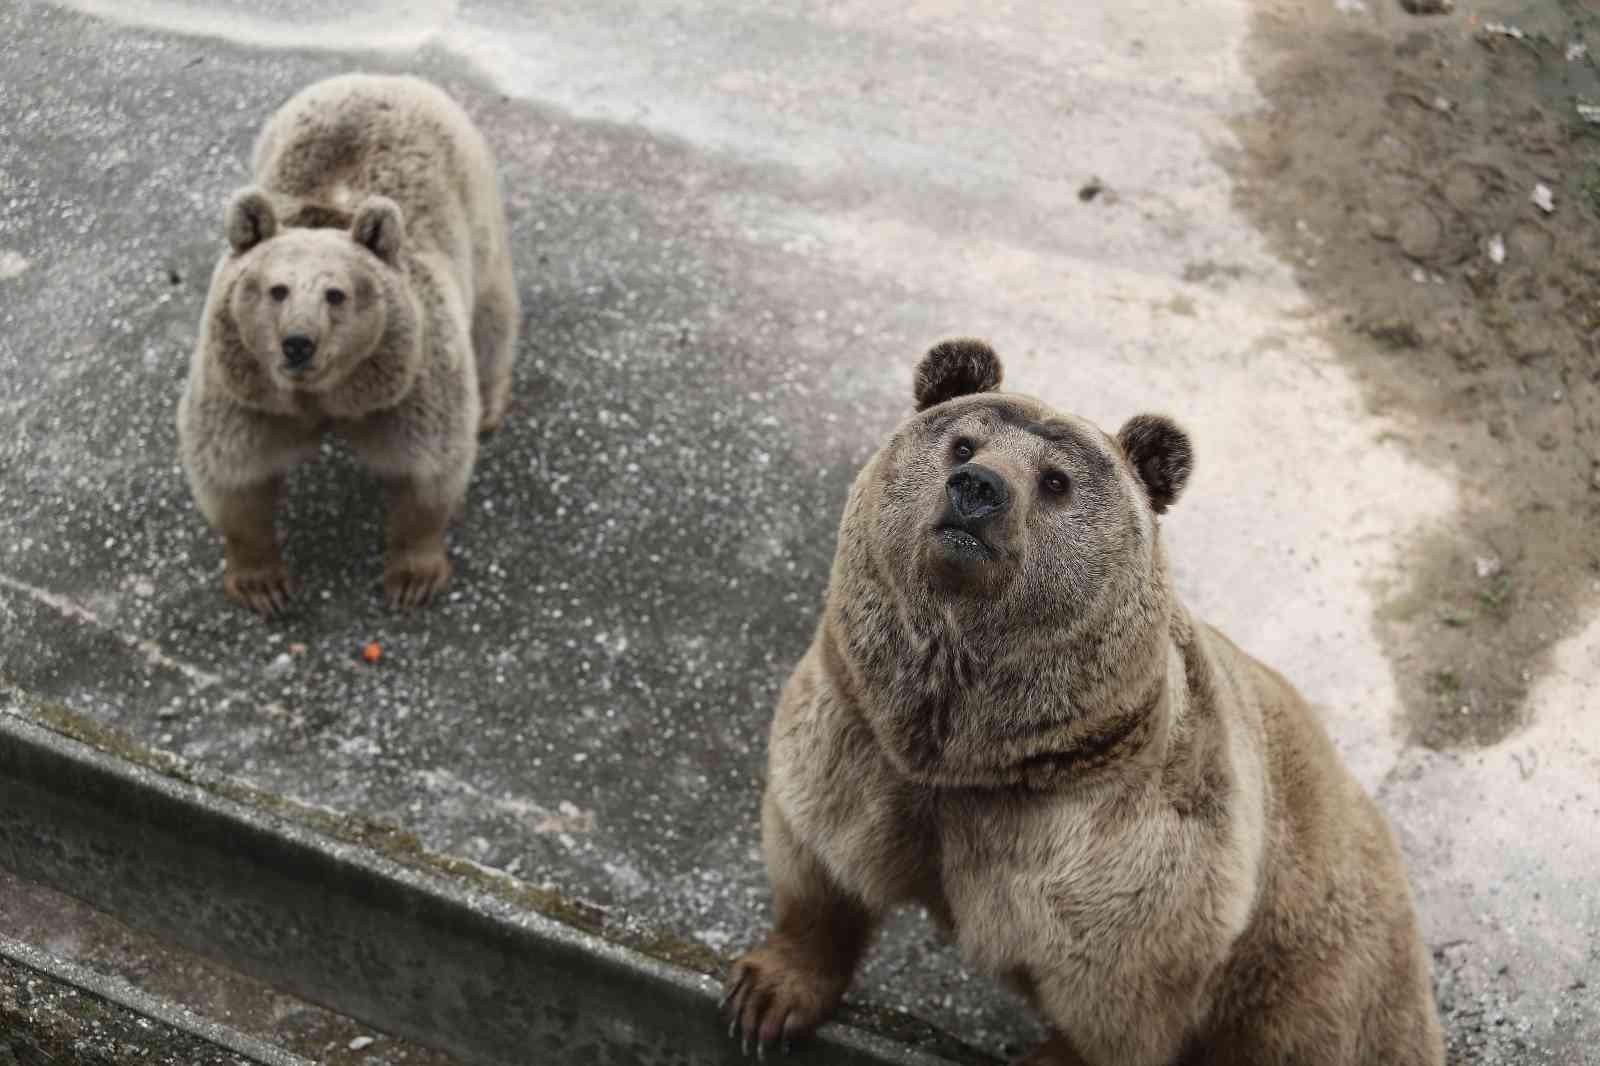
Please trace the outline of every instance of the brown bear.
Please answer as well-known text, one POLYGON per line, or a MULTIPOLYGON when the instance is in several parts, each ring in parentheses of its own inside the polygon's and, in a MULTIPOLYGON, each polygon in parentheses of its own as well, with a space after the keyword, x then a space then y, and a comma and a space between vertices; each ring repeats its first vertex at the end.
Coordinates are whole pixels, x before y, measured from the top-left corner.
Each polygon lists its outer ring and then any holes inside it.
POLYGON ((1054 1033, 1025 1063, 1100 1066, 1438 1066, 1444 1057, 1427 953, 1420 939, 1400 852, 1379 810, 1343 765, 1314 713, 1289 682, 1186 612, 1172 588, 1156 519, 1179 497, 1191 468, 1190 440, 1166 416, 1135 416, 1115 436, 1031 398, 998 392, 1001 363, 986 344, 960 339, 935 346, 916 372, 916 408, 857 477, 846 505, 825 610, 813 642, 784 688, 771 731, 762 838, 775 902, 775 929, 731 968, 723 1007, 733 1028, 761 1047, 811 1031, 838 1003, 882 913, 897 902, 919 902, 951 933, 971 964, 1007 980, 1043 1013, 1054 1033))
POLYGON ((274 513, 287 470, 314 454, 324 433, 337 433, 383 484, 386 506, 385 589, 390 606, 409 607, 428 602, 449 580, 444 531, 464 495, 476 456, 477 436, 498 426, 507 407, 520 315, 495 164, 489 147, 466 113, 441 90, 419 79, 355 74, 326 79, 297 93, 272 116, 258 137, 253 156, 255 184, 234 194, 225 211, 228 248, 215 268, 178 420, 181 456, 196 502, 225 540, 225 593, 267 616, 282 612, 291 601, 291 584, 274 532, 274 513))

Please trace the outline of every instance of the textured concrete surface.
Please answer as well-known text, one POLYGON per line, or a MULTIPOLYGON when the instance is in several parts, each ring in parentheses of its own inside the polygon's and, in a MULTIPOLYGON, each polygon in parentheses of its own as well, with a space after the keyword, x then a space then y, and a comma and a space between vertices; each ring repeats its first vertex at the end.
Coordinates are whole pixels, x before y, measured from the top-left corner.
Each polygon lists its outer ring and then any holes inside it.
MULTIPOLYGON (((718 1015, 720 959, 704 947, 667 931, 617 925, 595 909, 458 857, 425 851, 413 836, 363 819, 289 801, 137 743, 48 704, 19 715, 8 699, 29 697, 0 686, 0 862, 18 876, 67 892, 153 937, 361 1022, 372 1031, 416 1040, 478 1066, 522 1066, 545 1058, 602 1066, 733 1066, 746 1058, 718 1015), (24 720, 37 713, 57 729, 24 720)), ((995 1060, 900 1012, 851 1004, 793 1054, 794 1066, 992 1066, 995 1060)), ((260 1023, 281 1004, 199 990, 195 1006, 260 1023)), ((90 964, 114 973, 122 964, 118 949, 100 950, 91 939, 90 964)), ((26 922, 49 929, 52 919, 36 920, 33 898, 12 897, 26 922)), ((300 1031, 308 1018, 273 1038, 286 1043, 327 1038, 300 1031)), ((142 981, 156 994, 173 985, 152 971, 142 981)), ((374 1046, 352 1036, 356 1059, 363 1062, 374 1046)), ((338 1066, 338 1057, 317 1049, 316 1061, 338 1066)))
POLYGON ((244 1057, 183 1029, 163 1023, 94 994, 58 976, 0 955, 0 1062, 8 1066, 117 1066, 133 1062, 158 1066, 266 1066, 263 1060, 244 1057))
POLYGON ((35 946, 66 962, 130 984, 169 1003, 181 1003, 199 1017, 214 1020, 240 1033, 308 1061, 333 1066, 459 1066, 451 1057, 374 1031, 354 1021, 289 996, 234 971, 163 942, 59 892, 0 870, 0 894, 8 903, 0 913, 0 936, 35 946))
MULTIPOLYGON (((1378 586, 1395 576, 1397 542, 1420 526, 1449 519, 1456 486, 1398 451, 1318 332, 1337 309, 1312 304, 1230 204, 1228 116, 1260 104, 1241 58, 1252 8, 1241 0, 1159 3, 694 4, 361 2, 330 18, 307 4, 0 0, 0 421, 0 673, 152 743, 286 795, 401 822, 444 849, 731 952, 758 934, 768 914, 755 823, 766 726, 778 684, 809 638, 852 470, 909 408, 909 368, 926 345, 953 332, 987 335, 1007 358, 1009 383, 1110 425, 1150 407, 1179 414, 1197 440, 1198 474, 1165 527, 1183 591, 1194 609, 1287 674, 1322 708, 1346 758, 1387 806, 1405 845, 1461 1061, 1598 1063, 1600 743, 1589 713, 1600 668, 1596 628, 1570 642, 1535 691, 1531 726, 1490 749, 1439 754, 1406 747, 1391 664, 1372 631, 1378 586), (296 618, 269 627, 222 601, 220 548, 191 505, 176 464, 172 412, 220 233, 219 216, 257 126, 303 82, 355 67, 413 70, 444 83, 482 123, 501 160, 527 321, 511 422, 486 448, 453 541, 458 575, 446 605, 407 619, 381 609, 376 493, 337 449, 295 479, 284 527, 306 597, 296 618), (357 654, 372 639, 384 648, 375 666, 357 654)), ((1038 1034, 1018 1003, 971 975, 913 914, 892 925, 853 994, 913 1010, 987 1048, 1017 1051, 1038 1034)))

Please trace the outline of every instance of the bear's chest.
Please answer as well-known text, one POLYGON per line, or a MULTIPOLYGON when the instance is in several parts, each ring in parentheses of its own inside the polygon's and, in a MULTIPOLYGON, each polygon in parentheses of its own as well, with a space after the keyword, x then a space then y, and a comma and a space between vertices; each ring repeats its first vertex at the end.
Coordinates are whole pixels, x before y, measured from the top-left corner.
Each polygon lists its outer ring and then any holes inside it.
POLYGON ((938 818, 941 885, 959 946, 969 965, 993 973, 1076 970, 1086 975, 1099 971, 1106 955, 1119 952, 1118 940, 1133 934, 1144 923, 1163 920, 1175 901, 1167 897, 1175 880, 1152 875, 1175 856, 1175 841, 1160 820, 1109 820, 1097 809, 1068 801, 1029 797, 981 798, 962 796, 942 799, 938 818))

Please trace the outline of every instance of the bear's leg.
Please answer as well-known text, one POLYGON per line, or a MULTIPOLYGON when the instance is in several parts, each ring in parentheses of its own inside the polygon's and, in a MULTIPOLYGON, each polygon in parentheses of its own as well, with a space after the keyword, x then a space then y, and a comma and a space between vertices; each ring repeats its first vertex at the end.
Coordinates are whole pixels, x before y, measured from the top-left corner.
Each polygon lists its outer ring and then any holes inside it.
POLYGON ((510 399, 511 378, 521 316, 520 299, 507 261, 491 274, 480 290, 474 312, 472 334, 481 404, 478 433, 487 434, 498 429, 504 418, 510 399))
POLYGON ((730 1023, 730 1035, 740 1034, 747 1051, 753 1041, 763 1051, 781 1039, 785 1042, 813 1031, 839 1003, 874 930, 875 917, 864 904, 841 890, 816 858, 794 834, 769 794, 763 806, 763 845, 774 896, 775 926, 764 942, 736 961, 726 981, 722 1012, 730 1023))
POLYGON ((177 422, 180 459, 196 503, 211 527, 223 535, 225 552, 224 591, 230 598, 268 617, 280 614, 290 607, 294 590, 275 536, 274 513, 289 469, 315 453, 319 432, 314 425, 246 409, 225 398, 206 395, 200 381, 192 380, 179 403, 177 422))
POLYGON ((224 591, 229 597, 267 617, 279 615, 289 607, 293 596, 293 586, 274 534, 274 511, 283 486, 283 477, 277 476, 244 488, 223 490, 214 489, 205 495, 202 510, 224 537, 225 556, 224 591))
POLYGON ((432 491, 431 486, 413 479, 402 479, 385 482, 386 550, 384 586, 387 601, 390 608, 405 609, 425 605, 446 587, 452 571, 446 552, 444 532, 457 506, 457 497, 432 491))

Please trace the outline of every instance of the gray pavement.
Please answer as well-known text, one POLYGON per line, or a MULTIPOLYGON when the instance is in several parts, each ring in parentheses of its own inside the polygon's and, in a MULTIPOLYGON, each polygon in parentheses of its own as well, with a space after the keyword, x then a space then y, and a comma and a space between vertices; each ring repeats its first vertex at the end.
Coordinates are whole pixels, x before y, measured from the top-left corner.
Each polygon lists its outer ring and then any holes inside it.
MULTIPOLYGON (((1599 741, 1584 716, 1600 673, 1600 622, 1569 642, 1535 690, 1528 728, 1495 748, 1442 754, 1406 747, 1391 664, 1373 634, 1374 586, 1392 574, 1401 535, 1451 514, 1452 482, 1397 451, 1317 332, 1322 316, 1229 203, 1226 117, 1259 102, 1239 60, 1252 8, 1243 2, 1046 4, 870 3, 800 5, 453 2, 358 2, 329 17, 313 4, 0 0, 0 424, 0 675, 155 745, 285 796, 405 824, 428 844, 730 953, 759 934, 768 914, 756 823, 766 727, 777 689, 815 624, 843 495, 857 466, 909 407, 910 366, 929 343, 956 332, 988 336, 1008 359, 1008 382, 1110 425, 1141 409, 1171 409, 1195 432, 1200 469, 1166 529, 1189 604, 1291 677, 1323 708, 1343 752, 1393 817, 1406 847, 1459 1061, 1600 1063, 1599 741), (501 163, 526 318, 511 421, 486 447, 452 543, 458 571, 447 603, 405 619, 380 607, 377 493, 336 449, 295 478, 283 528, 305 598, 295 618, 267 625, 221 599, 221 549, 191 504, 175 459, 173 410, 220 237, 220 210, 263 118, 302 83, 350 68, 416 71, 445 85, 483 125, 501 163)), ((853 995, 906 1009, 993 1051, 1019 1051, 1040 1032, 1017 1002, 965 970, 918 915, 890 927, 853 995)))

